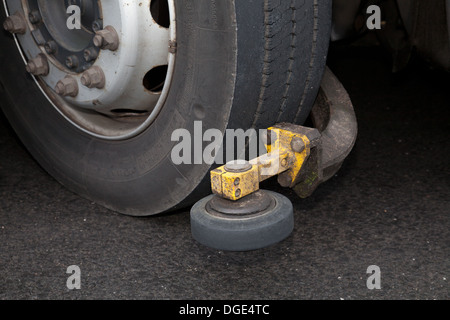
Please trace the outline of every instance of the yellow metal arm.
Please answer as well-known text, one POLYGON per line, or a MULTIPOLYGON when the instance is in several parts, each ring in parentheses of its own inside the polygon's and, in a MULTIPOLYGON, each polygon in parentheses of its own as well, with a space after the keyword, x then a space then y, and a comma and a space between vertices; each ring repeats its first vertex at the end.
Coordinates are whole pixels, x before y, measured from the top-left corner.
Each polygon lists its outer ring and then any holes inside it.
MULTIPOLYGON (((264 155, 246 162, 239 160, 211 171, 211 183, 213 193, 230 200, 237 200, 259 190, 259 183, 273 176, 283 174, 279 178, 279 182, 286 187, 294 187, 302 167, 310 154, 311 143, 306 133, 302 133, 301 130, 291 130, 282 128, 282 126, 268 128, 268 137, 266 145, 268 153, 264 155)), ((294 126, 294 128, 304 128, 299 126, 294 126)))

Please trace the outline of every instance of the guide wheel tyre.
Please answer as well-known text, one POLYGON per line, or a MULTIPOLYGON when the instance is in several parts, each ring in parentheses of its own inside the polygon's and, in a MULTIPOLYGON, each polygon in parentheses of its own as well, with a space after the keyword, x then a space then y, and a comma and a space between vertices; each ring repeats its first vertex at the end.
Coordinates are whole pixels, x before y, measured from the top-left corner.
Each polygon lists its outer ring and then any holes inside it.
POLYGON ((282 195, 271 191, 261 190, 235 202, 219 198, 215 195, 209 196, 197 202, 191 209, 191 230, 194 239, 206 246, 220 250, 233 251, 248 251, 263 248, 279 242, 290 235, 294 227, 293 206, 289 199, 282 195))

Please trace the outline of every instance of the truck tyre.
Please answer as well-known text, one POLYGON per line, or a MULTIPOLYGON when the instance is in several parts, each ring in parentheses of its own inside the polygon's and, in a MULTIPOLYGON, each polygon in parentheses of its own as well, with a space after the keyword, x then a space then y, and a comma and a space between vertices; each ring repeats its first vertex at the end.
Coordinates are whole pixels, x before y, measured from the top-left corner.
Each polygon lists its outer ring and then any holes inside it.
MULTIPOLYGON (((74 107, 68 114, 55 100, 55 89, 46 84, 44 76, 27 73, 25 62, 31 59, 20 40, 21 35, 2 30, 0 36, 0 80, 1 108, 23 143, 40 165, 59 182, 71 190, 114 211, 135 216, 145 216, 165 212, 190 205, 209 192, 209 172, 211 164, 189 164, 175 165, 171 159, 171 151, 175 144, 171 139, 173 131, 180 128, 193 132, 195 121, 202 121, 203 130, 217 128, 223 132, 227 129, 267 128, 277 122, 294 122, 301 125, 309 114, 317 94, 325 66, 330 34, 331 16, 331 0, 270 0, 220 1, 205 0, 172 2, 173 11, 169 14, 176 25, 171 27, 176 40, 168 44, 169 52, 174 58, 173 68, 170 72, 171 83, 167 85, 167 95, 157 115, 150 124, 131 134, 121 134, 113 132, 146 116, 145 110, 126 111, 126 107, 112 110, 86 111, 74 107), (124 112, 123 117, 113 119, 112 112, 124 112), (88 113, 91 120, 76 122, 88 113), (101 128, 105 122, 111 123, 106 127, 101 128)), ((2 21, 14 13, 2 6, 0 12, 2 21)), ((147 1, 150 8, 156 0, 147 1)), ((97 101, 92 101, 92 105, 97 108, 97 101)), ((28 16, 27 26, 32 26, 28 16)), ((111 70, 103 68, 106 75, 111 70)))

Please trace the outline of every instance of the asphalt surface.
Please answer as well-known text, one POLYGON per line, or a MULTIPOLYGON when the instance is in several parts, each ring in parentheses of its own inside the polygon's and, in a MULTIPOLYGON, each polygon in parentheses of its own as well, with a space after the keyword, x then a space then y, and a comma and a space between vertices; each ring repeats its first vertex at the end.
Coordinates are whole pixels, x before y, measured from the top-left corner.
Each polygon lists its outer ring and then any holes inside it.
POLYGON ((297 199, 294 193, 271 182, 267 188, 281 192, 293 201, 295 213, 295 229, 292 235, 280 244, 261 250, 243 253, 216 251, 196 243, 190 236, 189 210, 150 218, 135 218, 119 215, 66 190, 43 171, 22 146, 2 115, 0 123, 0 299, 342 299, 449 299, 450 288, 450 79, 448 74, 427 69, 422 62, 417 62, 401 74, 391 75, 389 62, 378 48, 339 47, 331 51, 329 65, 350 93, 359 120, 359 136, 355 148, 337 175, 318 189, 312 197, 305 200, 297 199), (366 285, 367 267, 377 264, 381 271, 381 290, 369 290, 366 285), (77 264, 81 270, 81 290, 68 290, 66 268, 77 264))

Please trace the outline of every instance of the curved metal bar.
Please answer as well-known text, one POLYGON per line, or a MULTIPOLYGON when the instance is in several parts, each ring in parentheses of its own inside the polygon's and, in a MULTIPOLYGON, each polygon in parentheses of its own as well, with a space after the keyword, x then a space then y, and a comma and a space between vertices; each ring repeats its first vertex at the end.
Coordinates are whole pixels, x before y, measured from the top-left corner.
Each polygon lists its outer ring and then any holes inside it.
POLYGON ((315 105, 311 113, 311 116, 315 127, 321 131, 321 164, 320 168, 323 174, 321 182, 328 180, 338 171, 346 157, 349 155, 355 144, 358 130, 357 125, 357 121, 353 106, 348 94, 341 83, 333 73, 327 67, 322 82, 320 92, 315 105))

